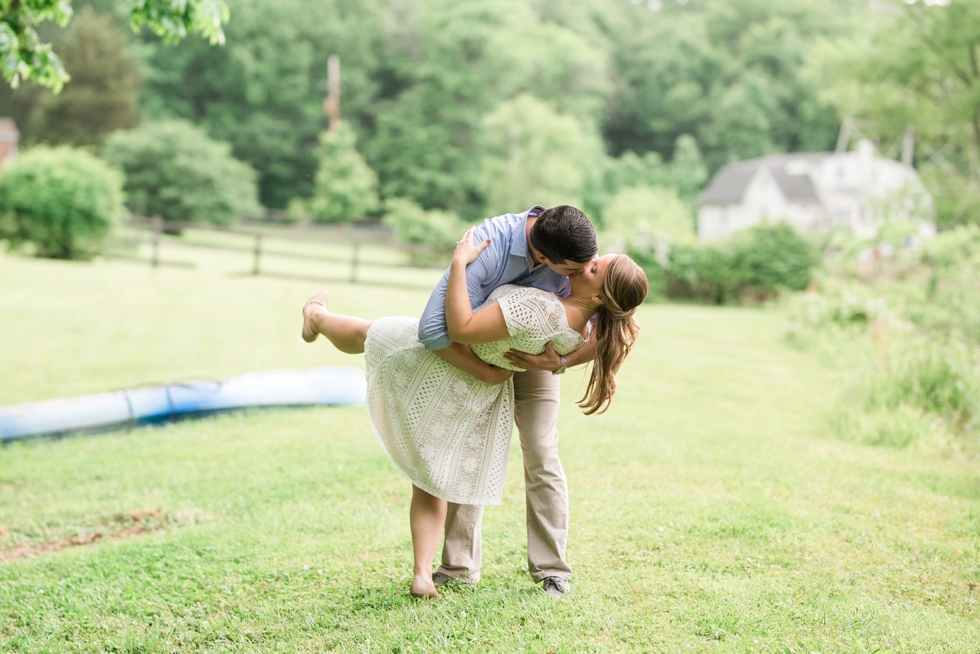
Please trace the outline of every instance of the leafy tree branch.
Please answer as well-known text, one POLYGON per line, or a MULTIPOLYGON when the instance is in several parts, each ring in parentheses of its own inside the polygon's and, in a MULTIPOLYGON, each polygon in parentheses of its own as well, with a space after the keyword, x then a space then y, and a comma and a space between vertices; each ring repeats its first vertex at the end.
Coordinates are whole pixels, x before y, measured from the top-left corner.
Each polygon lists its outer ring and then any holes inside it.
MULTIPOLYGON (((44 21, 52 21, 64 28, 72 17, 71 0, 0 0, 0 68, 6 80, 15 88, 24 80, 32 79, 37 83, 58 93, 70 78, 62 62, 49 43, 43 43, 35 28, 44 21)), ((224 44, 222 25, 228 21, 228 9, 223 0, 120 0, 128 13, 129 22, 134 31, 145 26, 169 43, 176 43, 191 32, 199 33, 213 44, 224 44)))

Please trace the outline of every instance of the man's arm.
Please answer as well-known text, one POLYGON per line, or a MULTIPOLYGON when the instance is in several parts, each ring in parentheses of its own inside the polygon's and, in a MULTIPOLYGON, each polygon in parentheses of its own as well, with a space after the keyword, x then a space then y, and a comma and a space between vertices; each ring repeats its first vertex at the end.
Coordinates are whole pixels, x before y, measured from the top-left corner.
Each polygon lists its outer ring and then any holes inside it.
POLYGON ((496 385, 504 382, 512 377, 514 371, 487 364, 474 354, 469 346, 457 343, 453 343, 448 347, 433 352, 445 361, 482 381, 487 384, 496 385))
MULTIPOLYGON (((514 372, 487 364, 474 354, 469 346, 455 343, 449 338, 445 312, 445 303, 447 287, 450 272, 448 269, 433 291, 420 320, 418 332, 418 337, 427 349, 434 351, 441 358, 449 363, 486 383, 495 384, 502 383, 511 377, 514 372)), ((466 283, 471 299, 479 291, 481 283, 491 274, 489 260, 482 258, 466 268, 466 283)), ((483 235, 482 230, 477 228, 478 235, 483 235)))
MULTIPOLYGON (((449 337, 445 311, 446 295, 450 273, 449 268, 434 289, 421 316, 418 331, 418 337, 427 350, 439 350, 447 347, 453 342, 449 337)), ((493 271, 491 260, 499 257, 499 253, 492 251, 503 245, 494 243, 492 247, 488 249, 493 256, 481 257, 466 268, 465 275, 468 294, 470 298, 478 297, 484 281, 490 278, 493 271)), ((478 234, 486 234, 481 230, 478 234)))
POLYGON ((469 229, 458 244, 454 253, 447 286, 445 313, 449 335, 453 341, 470 345, 489 343, 505 339, 509 336, 509 331, 499 303, 493 302, 487 305, 478 313, 472 312, 472 305, 465 274, 468 266, 478 259, 491 242, 489 238, 477 246, 472 239, 473 229, 469 229))
MULTIPOLYGON (((555 352, 550 342, 545 345, 545 350, 542 354, 534 355, 511 349, 503 355, 509 362, 520 368, 527 370, 539 370, 553 372, 558 370, 561 364, 559 355, 555 352)), ((596 357, 596 339, 592 338, 580 348, 566 355, 566 367, 570 368, 587 363, 596 357)))

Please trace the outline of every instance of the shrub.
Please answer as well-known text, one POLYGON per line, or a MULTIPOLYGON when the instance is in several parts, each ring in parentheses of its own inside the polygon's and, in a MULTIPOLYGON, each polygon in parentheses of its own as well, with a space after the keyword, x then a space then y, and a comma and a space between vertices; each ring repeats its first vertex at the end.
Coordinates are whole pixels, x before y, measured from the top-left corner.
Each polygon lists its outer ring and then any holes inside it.
POLYGON ((122 169, 126 175, 125 187, 130 205, 145 216, 160 216, 169 221, 184 222, 207 222, 226 226, 241 217, 256 217, 262 213, 257 198, 256 175, 252 168, 232 157, 230 145, 211 140, 201 129, 181 120, 147 124, 135 131, 116 131, 107 140, 101 156, 122 169))
POLYGON ((54 149, 37 148, 24 153, 16 162, 8 164, 0 178, 0 238, 6 239, 14 248, 26 243, 32 243, 38 256, 65 259, 87 258, 99 252, 114 222, 123 215, 123 176, 104 162, 82 150, 62 147, 54 149))
POLYGON ((769 297, 782 289, 797 291, 807 289, 813 270, 820 264, 820 254, 815 246, 785 222, 772 225, 760 225, 736 234, 731 242, 731 268, 736 288, 742 293, 750 291, 769 297))
POLYGON ((867 386, 868 392, 866 401, 869 406, 896 408, 905 404, 939 415, 958 428, 971 424, 978 415, 980 392, 974 358, 967 353, 964 348, 952 343, 923 342, 917 342, 899 355, 891 357, 886 367, 876 372, 867 386))
POLYGON ((892 409, 881 408, 865 409, 863 407, 845 406, 834 416, 833 425, 838 435, 847 440, 868 445, 902 448, 918 443, 932 442, 949 443, 953 437, 944 429, 944 425, 934 417, 919 409, 905 405, 892 409))
POLYGON ((306 223, 310 222, 312 214, 309 206, 309 202, 302 198, 292 198, 289 202, 286 209, 282 214, 283 223, 292 225, 306 223))
POLYGON ((973 440, 980 431, 980 370, 975 352, 959 342, 940 342, 918 338, 901 341, 898 349, 887 357, 884 363, 870 368, 849 395, 837 423, 838 432, 846 438, 866 443, 905 446, 929 433, 953 435, 961 440, 973 440))
POLYGON ((413 263, 422 264, 443 259, 453 251, 457 241, 466 230, 467 226, 453 213, 436 210, 425 211, 413 201, 405 198, 392 198, 385 203, 386 212, 382 223, 393 228, 397 239, 406 244, 425 246, 422 250, 412 254, 413 263))
POLYGON ((739 233, 727 241, 717 244, 678 244, 670 246, 668 256, 656 256, 656 242, 637 240, 631 244, 630 252, 645 268, 654 288, 662 288, 666 297, 721 304, 737 301, 763 301, 773 298, 783 290, 802 290, 806 288, 813 272, 820 262, 820 253, 812 243, 786 224, 757 226, 739 233))
POLYGON ((356 135, 347 122, 341 122, 337 127, 320 135, 319 166, 316 174, 314 195, 309 204, 316 221, 330 223, 346 223, 351 222, 378 208, 377 185, 377 176, 356 150, 356 135))
POLYGON ((613 197, 603 211, 603 236, 607 237, 633 238, 642 233, 646 233, 675 242, 691 242, 695 239, 694 228, 694 221, 687 206, 678 197, 674 188, 641 186, 622 189, 613 197))

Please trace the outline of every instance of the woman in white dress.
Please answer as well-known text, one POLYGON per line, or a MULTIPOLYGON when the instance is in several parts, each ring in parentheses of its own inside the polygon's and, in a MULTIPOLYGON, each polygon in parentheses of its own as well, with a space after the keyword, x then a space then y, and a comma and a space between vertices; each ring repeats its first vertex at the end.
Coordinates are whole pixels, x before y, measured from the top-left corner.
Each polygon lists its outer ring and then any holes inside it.
MULTIPOLYGON (((432 565, 442 532, 448 501, 460 504, 500 504, 514 417, 513 380, 492 386, 447 363, 417 340, 418 319, 391 316, 374 321, 328 312, 326 291, 314 296, 304 307, 303 339, 311 343, 320 333, 344 353, 365 353, 368 385, 367 406, 372 429, 391 460, 413 483, 410 519, 415 559, 414 576, 410 591, 414 596, 437 596, 432 580, 432 565)), ((548 342, 562 356, 581 347, 588 338, 597 338, 596 359, 584 398, 577 403, 587 415, 604 411, 616 389, 615 374, 630 351, 639 329, 632 315, 648 294, 645 272, 626 255, 607 255, 593 261, 570 279, 571 292, 566 299, 536 288, 507 285, 499 287, 475 313, 471 308, 464 270, 490 242, 474 245, 471 228, 454 251, 446 297, 446 318, 451 340, 468 345, 487 364, 517 371, 502 355, 512 349, 540 355, 548 342)))

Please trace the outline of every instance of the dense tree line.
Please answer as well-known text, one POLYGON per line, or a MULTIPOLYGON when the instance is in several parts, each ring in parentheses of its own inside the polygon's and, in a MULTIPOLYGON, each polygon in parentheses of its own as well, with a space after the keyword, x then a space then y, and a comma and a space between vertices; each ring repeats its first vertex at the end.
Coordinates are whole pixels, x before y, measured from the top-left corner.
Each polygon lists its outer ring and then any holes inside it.
POLYGON ((30 86, 0 92, 0 113, 15 115, 28 143, 99 145, 113 129, 133 127, 139 115, 145 121, 182 119, 194 123, 257 171, 260 201, 268 208, 285 208, 294 198, 311 198, 325 182, 317 177, 324 151, 320 134, 328 125, 322 108, 327 56, 336 53, 343 59, 342 112, 356 139, 350 141, 376 175, 379 202, 366 205, 382 212, 385 200, 405 199, 426 210, 445 210, 470 219, 533 202, 578 201, 600 220, 604 209, 626 188, 670 186, 690 208, 708 174, 729 161, 773 152, 830 149, 840 125, 831 104, 822 104, 816 78, 806 73, 811 53, 819 41, 851 35, 855 2, 798 3, 791 0, 667 0, 651 3, 622 0, 351 0, 230 0, 223 48, 193 34, 172 46, 148 29, 134 35, 110 0, 75 0, 79 14, 64 31, 51 27, 45 34, 64 57, 72 80, 60 97, 30 86))

